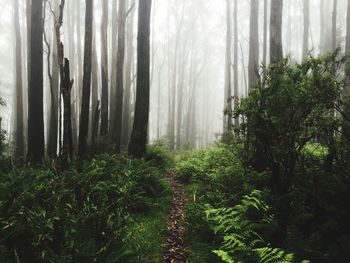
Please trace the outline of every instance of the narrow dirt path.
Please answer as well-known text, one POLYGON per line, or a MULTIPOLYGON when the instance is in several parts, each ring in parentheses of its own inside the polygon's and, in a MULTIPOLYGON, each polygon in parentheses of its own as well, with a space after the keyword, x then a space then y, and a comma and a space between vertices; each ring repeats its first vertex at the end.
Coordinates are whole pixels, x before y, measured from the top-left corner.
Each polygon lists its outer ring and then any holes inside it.
POLYGON ((171 171, 168 173, 167 178, 173 189, 173 197, 171 210, 167 222, 167 234, 164 246, 165 246, 165 251, 163 261, 165 263, 188 263, 188 257, 185 244, 185 231, 184 222, 186 206, 187 203, 186 192, 183 184, 180 183, 176 177, 175 173, 171 171))

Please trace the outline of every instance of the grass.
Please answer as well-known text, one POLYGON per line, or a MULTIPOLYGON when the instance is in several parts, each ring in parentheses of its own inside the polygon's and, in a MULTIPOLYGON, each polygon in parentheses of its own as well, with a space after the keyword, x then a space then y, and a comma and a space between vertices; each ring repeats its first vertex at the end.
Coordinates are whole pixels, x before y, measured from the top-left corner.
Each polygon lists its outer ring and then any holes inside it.
POLYGON ((162 195, 162 196, 156 199, 152 200, 151 207, 147 212, 134 214, 131 217, 131 223, 128 232, 128 236, 125 244, 128 244, 124 251, 130 251, 129 256, 128 254, 123 262, 132 263, 153 263, 162 262, 162 260, 164 249, 162 246, 166 233, 166 224, 167 218, 170 208, 172 193, 171 188, 165 181, 166 189, 162 195))

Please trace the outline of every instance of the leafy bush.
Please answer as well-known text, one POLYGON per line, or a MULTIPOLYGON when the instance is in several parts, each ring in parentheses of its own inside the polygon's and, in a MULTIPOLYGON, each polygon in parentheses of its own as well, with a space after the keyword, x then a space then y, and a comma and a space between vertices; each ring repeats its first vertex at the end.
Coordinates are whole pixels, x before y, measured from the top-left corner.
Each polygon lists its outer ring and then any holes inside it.
POLYGON ((18 257, 19 262, 107 262, 111 259, 119 257, 125 253, 122 249, 121 243, 125 238, 131 211, 135 211, 135 204, 139 207, 147 206, 148 199, 157 195, 164 190, 160 182, 159 173, 155 167, 143 161, 131 160, 121 156, 106 156, 100 156, 81 167, 76 166, 60 174, 53 162, 51 169, 16 168, 10 173, 0 175, 0 258, 4 262, 10 258, 18 257), (154 188, 154 182, 158 182, 158 186, 154 188))
POLYGON ((241 262, 278 263, 282 263, 293 262, 294 255, 286 252, 278 248, 271 248, 261 235, 262 232, 269 232, 275 224, 273 215, 269 206, 264 202, 264 194, 256 190, 250 194, 243 197, 241 203, 231 208, 210 209, 206 210, 207 219, 215 233, 222 236, 223 240, 222 244, 219 250, 212 251, 219 256, 223 261, 228 263, 237 262, 241 262))
POLYGON ((174 164, 174 159, 170 149, 170 142, 165 139, 160 139, 156 140, 151 144, 147 146, 147 153, 145 159, 148 161, 152 161, 153 163, 159 167, 163 167, 165 169, 172 167, 174 164))

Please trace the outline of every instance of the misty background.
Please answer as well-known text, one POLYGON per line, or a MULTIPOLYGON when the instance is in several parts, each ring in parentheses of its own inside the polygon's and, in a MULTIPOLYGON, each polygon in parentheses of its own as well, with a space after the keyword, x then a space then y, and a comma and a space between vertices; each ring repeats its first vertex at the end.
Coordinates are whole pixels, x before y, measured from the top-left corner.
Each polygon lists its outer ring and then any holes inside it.
MULTIPOLYGON (((166 136, 168 131, 169 107, 171 98, 175 95, 177 106, 182 107, 182 122, 187 121, 191 113, 195 126, 195 147, 206 147, 216 140, 216 134, 222 132, 224 99, 225 53, 226 25, 226 4, 224 0, 153 0, 151 32, 151 67, 150 140, 166 136), (179 58, 174 62, 175 48, 179 58), (176 91, 172 93, 173 84, 176 83, 176 91), (178 72, 174 77, 174 69, 178 72)), ((12 135, 13 100, 15 89, 15 48, 13 0, 0 0, 0 96, 6 100, 7 108, 1 108, 0 114, 3 119, 3 126, 12 135)), ((64 21, 62 29, 62 39, 65 43, 65 55, 74 62, 79 59, 78 53, 83 53, 85 1, 79 0, 67 0, 64 15, 64 21), (74 45, 67 45, 70 40, 74 45)), ((302 56, 303 26, 303 0, 284 0, 283 13, 283 47, 284 55, 290 55, 293 61, 301 61, 302 56)), ((249 45, 250 0, 238 1, 239 79, 239 97, 246 96, 248 73, 249 45)), ((310 0, 310 21, 309 48, 312 55, 316 55, 326 47, 321 47, 320 32, 324 29, 331 43, 332 20, 332 1, 324 1, 325 26, 321 27, 320 15, 322 11, 321 0, 310 0)), ((94 41, 96 48, 97 65, 101 64, 101 21, 103 0, 94 1, 94 41)), ((337 46, 344 47, 347 0, 338 0, 337 29, 337 46)), ((19 0, 19 14, 22 40, 24 64, 26 60, 26 0, 19 0)), ((108 30, 108 52, 111 53, 112 39, 112 32, 116 30, 115 18, 113 14, 114 5, 113 1, 109 1, 108 30)), ((49 84, 44 50, 44 73, 45 113, 49 112, 49 84)), ((263 1, 259 1, 259 18, 260 60, 262 62, 263 16, 263 1)), ((51 40, 53 35, 52 16, 48 8, 46 12, 45 29, 48 39, 51 40)), ((73 88, 73 96, 79 96, 76 68, 72 68, 72 75, 75 80, 73 88)), ((134 14, 133 45, 134 52, 136 51, 137 15, 134 14)), ((101 92, 101 72, 98 70, 92 73, 96 77, 99 95, 101 92)), ((49 114, 45 114, 45 137, 47 138, 49 114)), ((26 71, 23 70, 24 86, 27 90, 26 71)), ((135 91, 135 82, 134 80, 131 95, 133 102, 135 91)), ((132 64, 132 72, 136 72, 136 60, 132 64)), ((128 11, 132 6, 134 1, 128 1, 128 11)), ((109 58, 110 73, 113 66, 109 58)), ((137 10, 136 5, 129 15, 137 10)), ((111 83, 113 73, 108 76, 111 83)))

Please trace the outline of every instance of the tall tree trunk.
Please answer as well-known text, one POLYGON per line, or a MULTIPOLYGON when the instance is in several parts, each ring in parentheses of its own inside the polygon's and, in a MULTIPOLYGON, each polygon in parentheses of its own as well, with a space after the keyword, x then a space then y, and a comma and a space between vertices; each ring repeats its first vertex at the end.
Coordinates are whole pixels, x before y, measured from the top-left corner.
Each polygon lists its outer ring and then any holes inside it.
MULTIPOLYGON (((51 159, 57 157, 57 151, 58 129, 58 107, 59 79, 58 56, 57 46, 56 42, 57 42, 56 36, 57 35, 53 34, 52 39, 52 56, 51 67, 50 86, 51 103, 50 116, 50 127, 48 137, 49 135, 48 144, 48 155, 51 159)), ((58 11, 58 5, 56 0, 54 3, 54 10, 58 11)), ((54 26, 55 28, 55 23, 54 26)))
POLYGON ((149 111, 150 89, 150 28, 151 10, 152 0, 141 0, 139 3, 138 34, 137 53, 137 86, 136 99, 134 123, 129 146, 129 155, 136 157, 142 157, 146 152, 146 151, 149 111))
POLYGON ((44 155, 44 125, 43 102, 43 11, 43 0, 32 0, 31 11, 31 23, 30 46, 30 61, 35 61, 35 63, 30 65, 29 99, 28 124, 28 160, 35 164, 42 162, 44 155))
POLYGON ((86 0, 85 28, 84 63, 83 86, 82 100, 81 107, 79 131, 79 137, 78 154, 81 158, 86 154, 87 140, 88 131, 89 123, 89 105, 90 101, 91 81, 92 44, 92 35, 93 13, 93 0, 86 0))
POLYGON ((304 0, 303 3, 303 21, 304 19, 303 27, 304 25, 303 32, 303 42, 302 59, 304 60, 306 58, 309 47, 309 37, 310 19, 310 1, 308 0, 304 0))
MULTIPOLYGON (((239 80, 238 71, 238 1, 236 0, 234 2, 234 51, 234 59, 233 64, 234 64, 233 68, 234 72, 234 109, 238 108, 239 93, 238 78, 239 80)), ((235 128, 238 129, 239 127, 239 119, 237 116, 234 121, 235 128)))
POLYGON ((325 24, 325 0, 321 0, 320 7, 320 40, 319 49, 321 54, 325 52, 325 33, 326 29, 325 24))
POLYGON ((117 58, 117 53, 116 51, 118 48, 117 31, 118 33, 118 1, 120 0, 115 0, 114 2, 113 0, 112 13, 112 26, 111 39, 112 37, 111 46, 111 64, 110 77, 111 81, 109 98, 110 96, 109 105, 109 135, 111 139, 114 132, 114 124, 116 108, 116 79, 117 73, 116 69, 117 63, 116 64, 117 58))
POLYGON ((270 28, 270 62, 273 63, 277 62, 279 60, 283 57, 282 40, 282 22, 283 4, 283 0, 271 0, 271 7, 270 28))
POLYGON ((125 47, 125 40, 126 18, 126 0, 119 0, 118 21, 118 47, 117 51, 116 84, 116 102, 113 122, 113 127, 112 140, 115 146, 116 151, 120 153, 121 147, 121 139, 123 108, 124 86, 124 69, 125 47))
POLYGON ((123 112, 122 135, 122 146, 127 147, 129 140, 130 133, 131 107, 131 95, 133 76, 132 72, 132 68, 134 57, 134 47, 133 43, 134 37, 134 24, 135 10, 134 6, 136 1, 132 0, 131 3, 130 8, 133 8, 130 13, 130 17, 128 18, 127 35, 127 40, 126 38, 127 46, 126 56, 125 75, 125 90, 123 108, 123 112))
MULTIPOLYGON (((96 41, 97 43, 96 35, 96 31, 94 28, 93 33, 92 55, 92 72, 91 93, 91 105, 90 114, 89 127, 90 125, 89 134, 89 140, 92 144, 96 138, 94 135, 96 123, 95 122, 96 118, 95 114, 97 113, 96 109, 100 107, 98 106, 99 102, 98 95, 99 86, 98 75, 99 69, 97 53, 97 48, 96 41)), ((99 123, 99 119, 98 121, 97 125, 99 123)))
POLYGON ((338 0, 333 0, 333 4, 332 21, 332 51, 334 51, 337 47, 337 6, 338 0))
POLYGON ((15 36, 15 48, 16 80, 16 90, 15 103, 14 109, 16 113, 15 132, 15 150, 14 155, 16 159, 23 157, 25 153, 24 152, 24 118, 23 114, 24 110, 23 103, 23 90, 22 67, 22 42, 19 21, 19 9, 18 0, 14 0, 14 14, 15 36))
MULTIPOLYGON (((347 3, 347 8, 346 29, 346 39, 345 50, 346 54, 350 54, 350 0, 348 0, 347 3)), ((345 79, 344 96, 350 97, 350 63, 348 62, 345 68, 345 79)), ((344 132, 346 138, 350 141, 350 121, 344 119, 344 124, 343 128, 344 132)), ((344 110, 344 115, 349 116, 350 116, 350 109, 347 105, 344 110)))
POLYGON ((102 11, 101 34, 101 78, 102 82, 101 105, 101 136, 106 136, 108 133, 108 123, 109 93, 108 76, 109 78, 108 71, 108 1, 104 0, 106 1, 102 1, 102 11))
POLYGON ((232 30, 231 7, 231 2, 230 0, 226 0, 226 43, 225 66, 225 86, 224 93, 225 91, 224 98, 224 132, 226 132, 231 129, 232 123, 232 119, 230 116, 230 114, 232 110, 232 103, 231 99, 232 95, 231 80, 231 65, 232 63, 231 58, 232 54, 231 50, 232 44, 232 30))
POLYGON ((264 19, 263 26, 264 30, 263 35, 263 64, 266 65, 267 61, 267 9, 268 11, 267 4, 268 6, 267 0, 264 0, 264 19))
POLYGON ((259 17, 259 4, 258 0, 251 0, 250 24, 249 55, 249 88, 250 88, 258 83, 259 77, 259 21, 258 23, 259 17))

